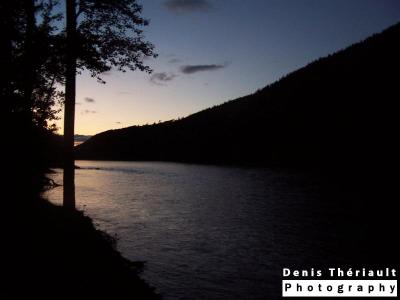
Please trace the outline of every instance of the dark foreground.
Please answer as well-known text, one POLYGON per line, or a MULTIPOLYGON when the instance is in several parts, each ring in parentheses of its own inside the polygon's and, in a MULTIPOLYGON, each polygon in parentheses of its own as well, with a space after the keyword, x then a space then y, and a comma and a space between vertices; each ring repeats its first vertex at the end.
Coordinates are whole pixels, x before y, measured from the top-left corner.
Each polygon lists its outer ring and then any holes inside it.
POLYGON ((57 299, 69 297, 76 299, 91 299, 107 297, 114 299, 158 299, 156 293, 137 275, 141 268, 140 263, 132 263, 122 257, 114 248, 115 240, 95 228, 91 219, 81 212, 69 210, 51 204, 39 197, 39 187, 43 187, 45 183, 42 176, 34 172, 27 174, 17 172, 6 178, 7 188, 11 193, 2 199, 3 207, 1 217, 2 222, 1 267, 0 299, 34 298, 39 297, 57 299))

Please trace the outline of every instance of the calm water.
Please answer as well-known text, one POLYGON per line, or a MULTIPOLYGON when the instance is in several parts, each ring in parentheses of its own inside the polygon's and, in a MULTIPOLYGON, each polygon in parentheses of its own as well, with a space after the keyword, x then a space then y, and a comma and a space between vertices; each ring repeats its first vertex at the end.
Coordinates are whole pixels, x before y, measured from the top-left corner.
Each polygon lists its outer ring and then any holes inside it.
MULTIPOLYGON (((265 299, 279 296, 281 287, 281 268, 323 261, 335 252, 337 229, 332 222, 333 209, 322 201, 320 185, 317 179, 298 173, 255 168, 243 168, 208 166, 172 163, 144 162, 112 162, 76 161, 81 168, 76 171, 76 188, 77 206, 91 216, 98 227, 119 238, 118 248, 129 260, 146 262, 143 277, 167 299, 265 299)), ((47 192, 47 198, 54 203, 61 203, 62 186, 47 192)), ((58 171, 52 175, 57 183, 62 183, 62 174, 58 171)))

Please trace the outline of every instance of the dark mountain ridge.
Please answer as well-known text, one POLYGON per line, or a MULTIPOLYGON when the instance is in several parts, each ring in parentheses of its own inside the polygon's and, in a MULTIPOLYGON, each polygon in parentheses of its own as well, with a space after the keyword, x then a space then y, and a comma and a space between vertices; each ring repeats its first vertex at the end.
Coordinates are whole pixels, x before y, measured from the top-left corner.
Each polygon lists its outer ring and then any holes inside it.
POLYGON ((76 158, 81 159, 114 160, 157 160, 218 163, 250 163, 268 165, 275 165, 333 167, 357 167, 375 163, 388 157, 394 137, 395 105, 399 98, 400 34, 400 24, 396 24, 382 32, 329 56, 319 59, 252 94, 199 112, 182 119, 152 125, 136 126, 103 132, 94 136, 76 148, 76 158))

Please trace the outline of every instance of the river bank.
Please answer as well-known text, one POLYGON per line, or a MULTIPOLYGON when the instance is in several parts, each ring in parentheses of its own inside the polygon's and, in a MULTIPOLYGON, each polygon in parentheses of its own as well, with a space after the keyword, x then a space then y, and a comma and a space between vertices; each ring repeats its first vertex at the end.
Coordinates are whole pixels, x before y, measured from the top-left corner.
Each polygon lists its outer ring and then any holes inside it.
POLYGON ((39 187, 46 183, 41 174, 31 175, 20 173, 20 177, 10 176, 7 181, 10 193, 7 193, 7 201, 3 201, 2 220, 2 227, 5 233, 2 237, 1 274, 2 280, 1 284, 0 295, 8 299, 38 296, 48 298, 72 297, 79 299, 109 296, 115 299, 159 299, 158 294, 139 277, 140 269, 144 263, 133 263, 124 258, 115 248, 116 240, 96 228, 91 219, 80 211, 67 209, 52 204, 41 198, 39 194, 39 187))

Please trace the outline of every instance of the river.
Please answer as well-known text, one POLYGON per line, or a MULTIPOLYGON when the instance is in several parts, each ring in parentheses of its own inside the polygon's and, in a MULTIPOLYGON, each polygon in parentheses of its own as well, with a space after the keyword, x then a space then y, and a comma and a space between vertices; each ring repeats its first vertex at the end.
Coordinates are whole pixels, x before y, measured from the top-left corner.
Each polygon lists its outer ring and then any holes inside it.
MULTIPOLYGON (((279 297, 281 290, 281 275, 283 267, 304 266, 308 267, 320 263, 336 253, 338 230, 334 220, 342 212, 324 199, 319 178, 302 172, 275 170, 265 168, 217 166, 159 162, 125 162, 77 161, 76 180, 76 192, 77 206, 93 219, 97 227, 118 238, 117 247, 124 256, 134 261, 145 261, 143 276, 166 299, 261 299, 279 297)), ((46 196, 52 203, 62 204, 62 185, 47 192, 46 196)), ((58 183, 62 183, 62 171, 58 169, 50 176, 58 183)), ((357 231, 357 225, 350 228, 357 231)))

